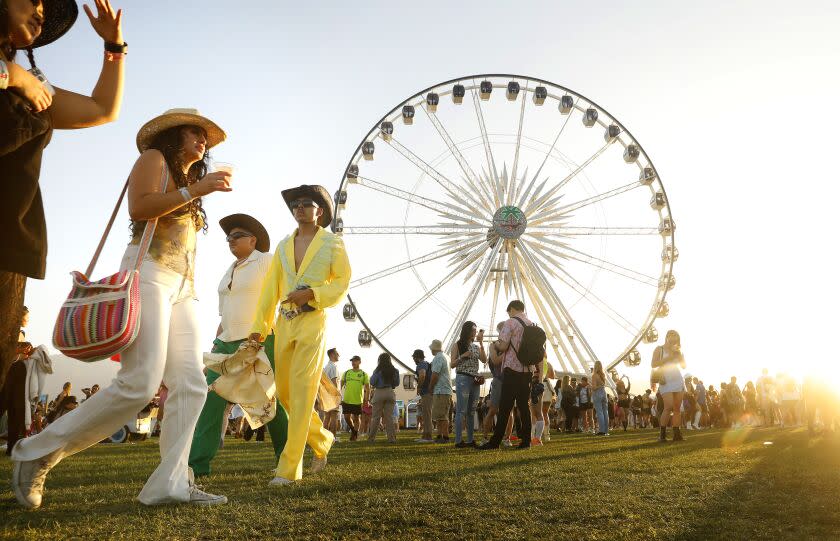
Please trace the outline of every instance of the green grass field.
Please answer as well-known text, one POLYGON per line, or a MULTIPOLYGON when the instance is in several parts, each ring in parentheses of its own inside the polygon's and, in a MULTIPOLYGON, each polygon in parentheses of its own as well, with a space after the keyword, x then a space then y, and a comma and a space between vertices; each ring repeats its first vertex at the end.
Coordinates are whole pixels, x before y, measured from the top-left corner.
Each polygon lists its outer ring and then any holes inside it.
POLYGON ((11 468, 7 458, 0 459, 2 538, 49 539, 339 539, 645 539, 839 539, 840 531, 840 436, 810 438, 803 429, 745 429, 738 431, 688 432, 685 443, 656 444, 654 431, 632 431, 601 439, 586 435, 554 436, 548 445, 526 451, 507 450, 486 452, 412 443, 417 434, 403 431, 397 445, 340 442, 333 450, 327 469, 291 487, 268 487, 273 461, 269 444, 229 439, 214 463, 215 473, 204 482, 206 490, 229 496, 230 504, 207 509, 184 505, 148 508, 133 500, 158 460, 157 440, 134 445, 101 445, 63 461, 48 477, 44 506, 33 513, 17 506, 8 485, 11 468))

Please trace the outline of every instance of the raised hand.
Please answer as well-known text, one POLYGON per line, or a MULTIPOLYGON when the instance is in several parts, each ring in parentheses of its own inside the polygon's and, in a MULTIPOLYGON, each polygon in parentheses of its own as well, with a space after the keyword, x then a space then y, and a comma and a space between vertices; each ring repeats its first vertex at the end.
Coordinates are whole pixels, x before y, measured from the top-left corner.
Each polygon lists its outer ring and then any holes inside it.
POLYGON ((95 18, 90 7, 85 4, 83 8, 90 21, 92 27, 104 41, 117 44, 122 44, 123 42, 121 27, 122 10, 120 9, 115 12, 111 4, 110 0, 94 0, 97 11, 95 18))

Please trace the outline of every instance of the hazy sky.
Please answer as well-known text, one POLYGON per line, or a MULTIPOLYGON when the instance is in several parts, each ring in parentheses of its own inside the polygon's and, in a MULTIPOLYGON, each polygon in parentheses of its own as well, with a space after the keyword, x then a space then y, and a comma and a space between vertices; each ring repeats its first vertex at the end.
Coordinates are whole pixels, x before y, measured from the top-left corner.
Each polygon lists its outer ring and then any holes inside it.
MULTIPOLYGON (((121 187, 137 155, 134 140, 137 129, 148 119, 170 107, 197 107, 227 130, 229 140, 213 152, 216 158, 236 164, 235 192, 209 196, 204 203, 211 222, 210 233, 200 239, 197 284, 207 347, 217 324, 215 288, 231 259, 217 222, 221 216, 242 211, 255 215, 268 227, 274 244, 295 226, 279 195, 282 188, 303 183, 323 183, 331 192, 339 186, 345 164, 372 124, 395 105, 429 85, 468 74, 515 73, 547 79, 593 98, 631 129, 655 163, 665 185, 678 228, 677 288, 668 296, 672 314, 657 327, 679 329, 691 371, 715 382, 731 374, 753 378, 761 365, 801 373, 804 366, 830 366, 825 338, 833 334, 838 301, 837 260, 830 239, 837 226, 838 179, 834 137, 840 114, 838 67, 840 63, 840 6, 835 2, 765 2, 468 2, 424 4, 394 2, 324 3, 140 2, 115 2, 124 9, 124 34, 129 47, 125 101, 118 123, 79 132, 57 132, 46 152, 41 176, 50 242, 46 281, 29 281, 26 300, 33 313, 29 337, 48 344, 55 315, 69 288, 69 271, 85 268, 121 187)), ((38 63, 54 85, 87 93, 93 86, 100 66, 101 44, 83 14, 68 35, 37 53, 38 63)), ((115 272, 129 232, 125 208, 95 275, 115 272)), ((354 340, 359 327, 345 323, 337 312, 331 317, 330 342, 342 350, 345 361, 359 349, 354 340)), ((422 335, 400 350, 424 347, 432 337, 422 335)), ((644 365, 630 374, 643 380, 648 373, 649 349, 644 365)), ((362 352, 368 367, 377 352, 362 352)))

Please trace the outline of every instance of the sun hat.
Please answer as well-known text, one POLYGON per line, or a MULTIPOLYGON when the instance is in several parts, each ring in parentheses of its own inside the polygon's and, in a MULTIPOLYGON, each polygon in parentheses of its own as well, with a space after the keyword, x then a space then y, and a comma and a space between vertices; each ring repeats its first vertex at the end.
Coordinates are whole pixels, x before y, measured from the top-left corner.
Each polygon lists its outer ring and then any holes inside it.
POLYGON ((317 223, 322 227, 326 227, 332 223, 334 211, 332 199, 329 193, 323 186, 317 185, 302 185, 297 187, 288 189, 282 191, 282 196, 287 206, 293 201, 302 198, 310 198, 324 210, 317 223))
POLYGON ((141 153, 149 148, 157 135, 166 130, 174 127, 192 125, 197 126, 205 130, 207 134, 207 149, 212 148, 226 139, 226 134, 216 123, 201 115, 197 109, 191 108, 173 108, 150 120, 141 127, 137 134, 136 140, 137 148, 141 153))
POLYGON ((219 220, 219 224, 227 236, 231 230, 237 226, 253 234, 256 238, 256 250, 265 253, 270 252, 270 238, 266 229, 258 220, 247 214, 237 213, 225 217, 219 220))
POLYGON ((44 19, 40 34, 28 48, 37 48, 51 43, 55 41, 65 34, 74 24, 78 15, 78 7, 75 0, 43 0, 44 19))
POLYGON ((442 351, 442 343, 441 341, 436 339, 437 340, 433 340, 429 346, 430 349, 435 350, 442 351))

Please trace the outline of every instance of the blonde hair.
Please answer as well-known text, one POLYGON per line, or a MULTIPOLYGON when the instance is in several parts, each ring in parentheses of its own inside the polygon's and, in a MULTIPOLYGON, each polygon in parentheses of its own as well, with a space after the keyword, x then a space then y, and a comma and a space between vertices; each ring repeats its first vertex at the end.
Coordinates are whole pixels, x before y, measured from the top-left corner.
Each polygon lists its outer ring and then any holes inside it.
MULTIPOLYGON (((681 341, 679 333, 675 330, 668 330, 666 334, 666 345, 667 343, 667 338, 672 335, 676 337, 676 342, 672 350, 676 353, 681 353, 681 341)), ((664 344, 663 347, 664 350, 664 344)))

